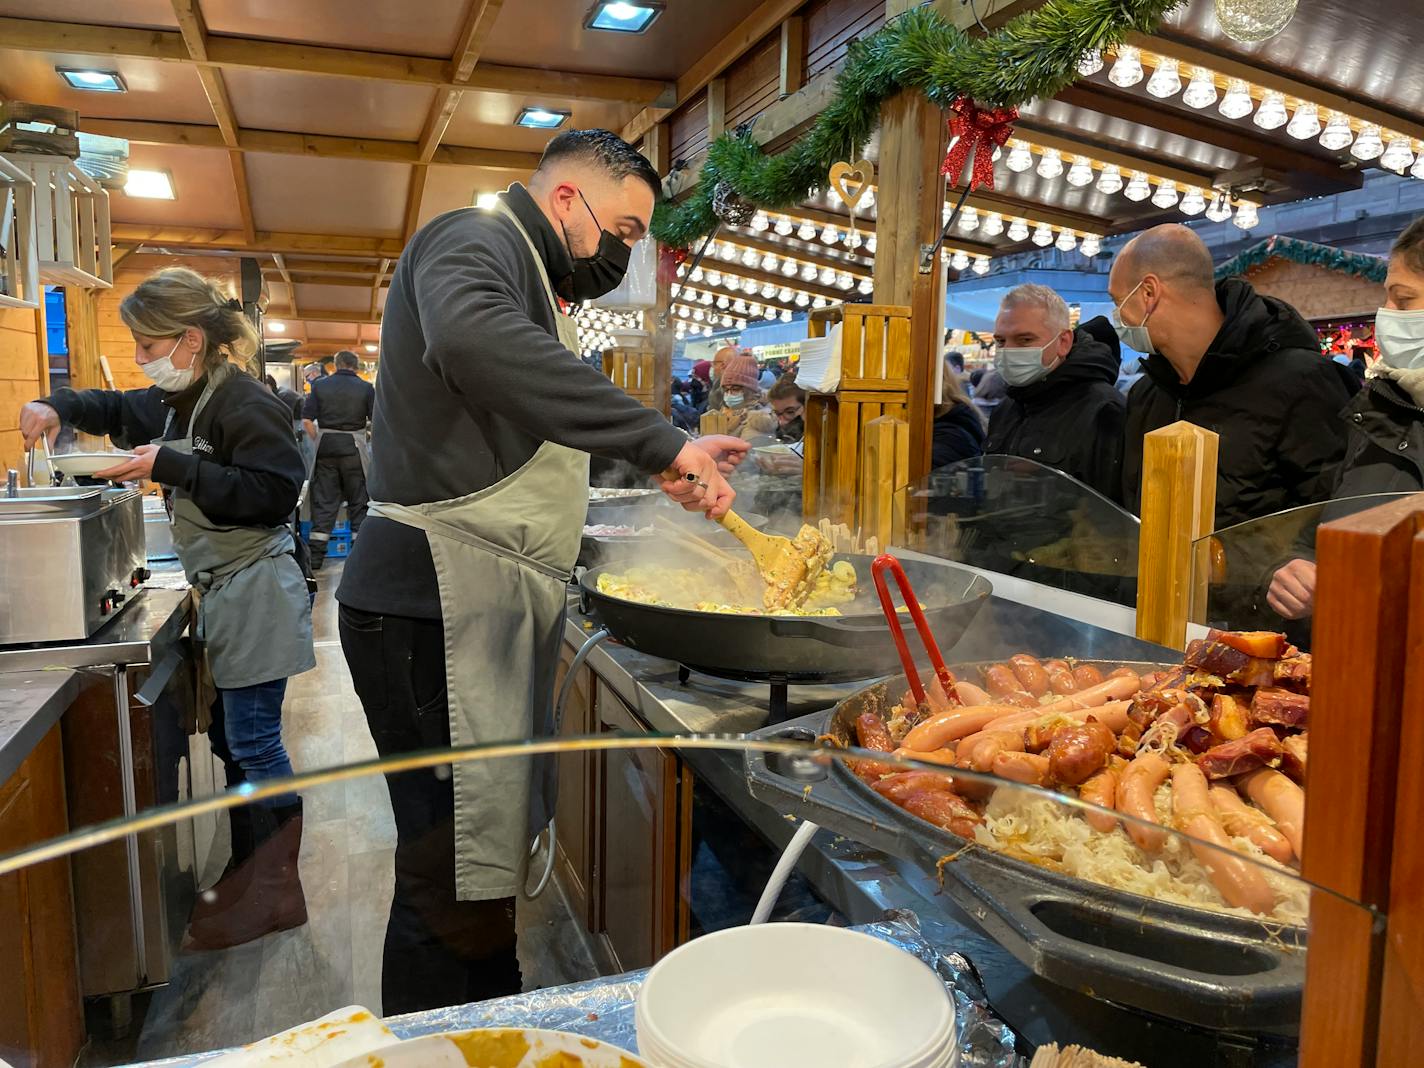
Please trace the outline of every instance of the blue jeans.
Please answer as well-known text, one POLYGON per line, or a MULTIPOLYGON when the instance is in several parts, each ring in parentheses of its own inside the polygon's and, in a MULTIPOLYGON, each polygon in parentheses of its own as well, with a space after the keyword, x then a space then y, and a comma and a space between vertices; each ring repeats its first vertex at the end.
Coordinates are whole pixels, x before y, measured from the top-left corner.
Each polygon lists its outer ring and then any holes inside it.
MULTIPOLYGON (((290 776, 293 769, 281 738, 282 706, 287 682, 286 678, 246 687, 219 690, 211 707, 212 723, 208 733, 211 747, 224 763, 229 788, 245 781, 256 782, 290 776)), ((270 803, 282 804, 284 799, 279 798, 270 803)))

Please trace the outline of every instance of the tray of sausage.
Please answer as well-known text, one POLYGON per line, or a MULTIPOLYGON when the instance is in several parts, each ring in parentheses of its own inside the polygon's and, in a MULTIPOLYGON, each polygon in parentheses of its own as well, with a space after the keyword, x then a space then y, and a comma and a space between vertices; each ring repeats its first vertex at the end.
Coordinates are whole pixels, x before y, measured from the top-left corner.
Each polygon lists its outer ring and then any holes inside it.
POLYGON ((831 709, 756 732, 755 737, 788 736, 877 750, 948 767, 943 774, 863 759, 838 761, 828 770, 753 753, 746 760, 752 792, 781 810, 939 871, 946 893, 1038 975, 1104 999, 1201 1027, 1286 1036, 1297 1031, 1310 890, 1296 878, 1302 839, 1310 660, 1276 634, 1214 632, 1189 647, 1183 662, 1163 664, 1039 659, 1024 653, 999 661, 951 666, 952 694, 935 681, 925 706, 915 706, 902 677, 871 685, 831 709), (982 775, 1035 788, 997 787, 982 775), (981 774, 954 779, 955 768, 981 774))

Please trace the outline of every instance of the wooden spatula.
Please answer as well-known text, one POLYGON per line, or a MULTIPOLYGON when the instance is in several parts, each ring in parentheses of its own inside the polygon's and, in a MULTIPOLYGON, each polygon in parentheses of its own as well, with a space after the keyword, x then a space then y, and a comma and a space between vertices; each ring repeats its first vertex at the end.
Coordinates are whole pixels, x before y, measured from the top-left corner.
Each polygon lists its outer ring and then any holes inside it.
POLYGON ((806 600, 816 579, 825 564, 825 554, 819 551, 819 532, 809 527, 803 528, 802 534, 809 532, 815 544, 800 545, 791 539, 762 533, 751 526, 733 511, 729 511, 718 521, 747 548, 767 585, 763 605, 768 609, 781 609, 795 606, 806 600))

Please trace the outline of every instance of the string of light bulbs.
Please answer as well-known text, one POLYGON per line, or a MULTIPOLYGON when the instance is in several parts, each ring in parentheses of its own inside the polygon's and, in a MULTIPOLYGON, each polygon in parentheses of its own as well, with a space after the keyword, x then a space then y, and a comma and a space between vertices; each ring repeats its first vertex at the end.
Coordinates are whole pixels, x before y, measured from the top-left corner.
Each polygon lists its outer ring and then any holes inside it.
MULTIPOLYGON (((769 231, 783 237, 795 236, 805 242, 816 240, 829 246, 839 245, 849 251, 863 250, 867 254, 874 255, 877 243, 873 218, 858 219, 854 229, 848 223, 839 226, 830 222, 820 223, 792 212, 774 212, 756 211, 747 228, 755 232, 764 233, 769 231)), ((863 211, 874 205, 873 191, 869 190, 858 206, 863 211)), ((836 196, 833 203, 840 200, 836 196)))

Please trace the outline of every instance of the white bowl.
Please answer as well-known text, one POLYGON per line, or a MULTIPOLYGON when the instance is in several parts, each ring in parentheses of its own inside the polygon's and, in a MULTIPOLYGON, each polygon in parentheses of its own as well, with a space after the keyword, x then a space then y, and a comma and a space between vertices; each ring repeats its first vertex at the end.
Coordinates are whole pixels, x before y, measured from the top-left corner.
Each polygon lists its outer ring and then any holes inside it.
POLYGON ((730 929, 700 938, 671 952, 651 970, 639 994, 636 1016, 640 1047, 657 1050, 672 1068, 841 1068, 939 1068, 954 1045, 954 1009, 936 973, 915 957, 870 935, 816 924, 778 923, 730 929))
POLYGON ((135 454, 128 452, 71 452, 50 456, 50 462, 52 467, 66 475, 75 477, 92 476, 98 472, 113 468, 133 459, 135 454))

